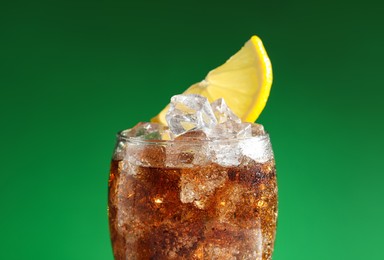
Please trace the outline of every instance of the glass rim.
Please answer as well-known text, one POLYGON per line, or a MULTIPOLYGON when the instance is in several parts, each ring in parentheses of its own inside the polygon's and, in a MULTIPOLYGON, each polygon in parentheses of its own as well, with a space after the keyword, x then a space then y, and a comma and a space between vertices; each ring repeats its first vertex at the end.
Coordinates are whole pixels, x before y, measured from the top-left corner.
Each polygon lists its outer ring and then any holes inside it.
POLYGON ((200 140, 192 137, 181 140, 169 140, 147 139, 143 139, 139 137, 127 136, 127 134, 133 129, 132 128, 123 130, 117 132, 116 136, 118 140, 137 144, 154 145, 176 144, 177 143, 188 144, 192 145, 202 143, 214 143, 212 142, 219 143, 217 142, 229 143, 242 141, 249 140, 254 140, 258 139, 263 140, 269 140, 269 134, 266 130, 265 133, 260 135, 256 135, 249 137, 232 138, 220 139, 204 139, 200 140))

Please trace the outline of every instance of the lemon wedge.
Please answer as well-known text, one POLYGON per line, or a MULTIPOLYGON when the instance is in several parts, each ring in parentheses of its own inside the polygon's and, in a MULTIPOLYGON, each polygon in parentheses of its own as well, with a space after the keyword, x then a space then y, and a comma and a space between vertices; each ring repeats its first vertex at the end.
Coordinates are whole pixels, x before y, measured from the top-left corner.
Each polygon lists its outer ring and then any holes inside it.
MULTIPOLYGON (((272 83, 272 68, 270 60, 260 38, 256 36, 252 36, 238 52, 231 57, 222 65, 209 72, 205 79, 189 87, 183 94, 198 94, 204 96, 211 102, 219 98, 224 98, 227 104, 234 113, 245 122, 255 122, 264 108, 268 99, 272 83)), ((167 126, 165 118, 169 105, 168 105, 155 117, 150 120, 167 126)))

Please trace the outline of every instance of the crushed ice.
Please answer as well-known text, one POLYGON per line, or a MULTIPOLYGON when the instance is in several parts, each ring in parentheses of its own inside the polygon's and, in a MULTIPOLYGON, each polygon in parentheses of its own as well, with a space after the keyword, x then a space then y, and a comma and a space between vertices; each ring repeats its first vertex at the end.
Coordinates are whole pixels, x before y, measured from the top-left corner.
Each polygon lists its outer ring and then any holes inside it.
POLYGON ((206 160, 215 162, 223 166, 235 166, 241 163, 241 159, 245 156, 259 162, 263 162, 267 161, 273 157, 269 138, 265 136, 265 131, 262 125, 244 122, 229 108, 224 99, 220 98, 210 104, 207 98, 196 94, 172 96, 169 110, 166 115, 166 120, 169 127, 154 123, 140 123, 127 132, 127 136, 147 140, 168 140, 183 141, 184 146, 175 143, 168 146, 166 150, 167 156, 167 160, 166 165, 172 167, 180 166, 185 167, 196 165, 202 165, 206 160), (200 140, 210 140, 210 142, 195 142, 200 140), (239 141, 233 142, 234 138, 239 141))

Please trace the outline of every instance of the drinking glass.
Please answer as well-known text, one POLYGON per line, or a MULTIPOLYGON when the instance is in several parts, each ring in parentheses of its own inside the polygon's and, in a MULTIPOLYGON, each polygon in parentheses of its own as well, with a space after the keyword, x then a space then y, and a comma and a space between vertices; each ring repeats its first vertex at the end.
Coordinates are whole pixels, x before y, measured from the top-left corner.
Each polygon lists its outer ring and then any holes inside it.
POLYGON ((110 171, 108 205, 109 223, 114 259, 271 259, 274 245, 277 215, 277 190, 275 162, 268 133, 247 138, 233 139, 201 140, 199 131, 173 141, 145 140, 130 135, 130 129, 118 133, 110 171))

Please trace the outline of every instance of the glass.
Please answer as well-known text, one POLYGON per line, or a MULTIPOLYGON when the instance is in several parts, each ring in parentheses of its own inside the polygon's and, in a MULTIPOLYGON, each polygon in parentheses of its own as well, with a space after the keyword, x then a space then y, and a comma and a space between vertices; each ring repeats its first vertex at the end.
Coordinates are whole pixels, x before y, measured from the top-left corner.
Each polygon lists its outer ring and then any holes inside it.
POLYGON ((108 206, 111 240, 115 259, 271 259, 274 244, 277 214, 277 189, 275 164, 268 134, 241 139, 219 140, 199 140, 197 132, 181 139, 172 141, 144 140, 129 136, 129 129, 118 134, 110 172, 108 206))

